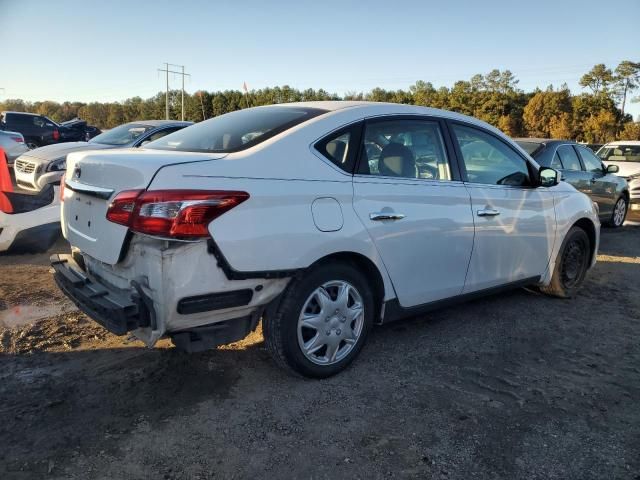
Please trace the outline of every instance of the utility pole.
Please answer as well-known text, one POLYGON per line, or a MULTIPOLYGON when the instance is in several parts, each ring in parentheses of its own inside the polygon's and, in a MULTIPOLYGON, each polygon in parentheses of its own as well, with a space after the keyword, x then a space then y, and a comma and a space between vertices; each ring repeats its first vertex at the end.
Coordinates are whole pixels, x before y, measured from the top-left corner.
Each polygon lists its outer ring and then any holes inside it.
POLYGON ((169 120, 169 73, 177 74, 182 76, 182 97, 181 101, 182 113, 182 121, 184 121, 184 80, 185 76, 192 76, 184 72, 184 66, 167 63, 165 63, 165 69, 158 69, 158 71, 166 73, 166 119, 169 120), (170 66, 175 67, 180 67, 182 71, 174 71, 169 69, 170 66))

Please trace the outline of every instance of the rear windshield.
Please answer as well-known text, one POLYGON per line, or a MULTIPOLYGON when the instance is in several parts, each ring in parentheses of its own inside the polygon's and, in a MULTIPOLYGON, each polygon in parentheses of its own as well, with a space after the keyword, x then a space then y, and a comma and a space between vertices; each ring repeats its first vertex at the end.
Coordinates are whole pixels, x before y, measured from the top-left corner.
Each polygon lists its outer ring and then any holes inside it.
POLYGON ((618 145, 614 146, 605 146, 598 150, 597 154, 603 161, 620 162, 640 162, 640 145, 618 145))
POLYGON ((145 148, 182 151, 207 152, 222 152, 226 153, 242 150, 258 144, 273 136, 321 114, 326 113, 326 110, 312 108, 296 107, 269 106, 244 109, 219 116, 184 129, 147 144, 145 148))
POLYGON ((516 141, 516 143, 530 155, 533 155, 536 151, 542 147, 542 144, 533 142, 521 141, 516 141))
POLYGON ((97 136, 90 140, 90 143, 94 143, 118 146, 122 146, 127 145, 135 141, 139 136, 153 128, 152 126, 140 124, 124 124, 109 130, 97 136))

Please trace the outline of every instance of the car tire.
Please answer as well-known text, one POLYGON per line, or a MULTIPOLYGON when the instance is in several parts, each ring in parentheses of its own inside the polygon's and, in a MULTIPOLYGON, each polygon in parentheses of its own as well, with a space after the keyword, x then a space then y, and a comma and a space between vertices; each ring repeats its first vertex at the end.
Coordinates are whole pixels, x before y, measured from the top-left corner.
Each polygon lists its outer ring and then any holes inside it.
POLYGON ((351 264, 339 262, 329 262, 313 268, 298 278, 292 279, 283 295, 277 308, 272 312, 267 311, 263 317, 263 333, 266 345, 276 363, 292 373, 312 378, 325 378, 336 374, 345 369, 359 354, 365 343, 374 320, 374 298, 366 277, 351 264))
POLYGON ((36 142, 32 140, 27 140, 26 142, 26 146, 31 150, 35 149, 40 147, 40 145, 36 142))
POLYGON ((606 222, 606 226, 610 228, 618 228, 623 225, 627 215, 628 211, 628 203, 625 196, 619 197, 614 206, 610 219, 606 222))
POLYGON ((582 228, 575 226, 570 229, 563 242, 556 260, 550 285, 541 287, 541 291, 549 295, 561 298, 572 298, 581 287, 589 267, 591 250, 591 243, 587 234, 582 228))

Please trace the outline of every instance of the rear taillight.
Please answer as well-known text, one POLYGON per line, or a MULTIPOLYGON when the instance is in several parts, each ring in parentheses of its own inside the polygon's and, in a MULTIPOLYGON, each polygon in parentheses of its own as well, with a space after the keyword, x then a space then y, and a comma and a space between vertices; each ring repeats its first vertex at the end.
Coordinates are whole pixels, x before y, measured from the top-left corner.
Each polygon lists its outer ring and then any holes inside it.
POLYGON ((9 137, 14 141, 18 143, 24 143, 24 137, 14 136, 9 137))
POLYGON ((205 238, 209 236, 208 226, 211 221, 248 199, 249 193, 238 191, 165 190, 153 191, 130 190, 119 193, 112 201, 107 212, 107 219, 115 223, 127 226, 133 231, 155 236, 188 240, 193 239, 205 238))
POLYGON ((53 132, 53 140, 55 141, 59 140, 60 136, 58 129, 54 129, 53 132))
POLYGON ((137 199, 144 190, 127 190, 119 193, 112 201, 108 208, 106 217, 109 221, 126 226, 131 226, 132 215, 135 208, 137 199))

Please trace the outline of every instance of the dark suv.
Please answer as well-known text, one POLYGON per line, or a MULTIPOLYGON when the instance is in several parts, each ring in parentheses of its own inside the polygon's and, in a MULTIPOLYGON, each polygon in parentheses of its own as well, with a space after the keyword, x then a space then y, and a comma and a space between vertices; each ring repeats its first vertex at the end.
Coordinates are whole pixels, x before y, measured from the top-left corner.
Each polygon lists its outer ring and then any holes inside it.
POLYGON ((75 121, 58 124, 45 116, 31 113, 6 111, 0 113, 0 129, 10 131, 18 132, 22 134, 27 145, 31 149, 46 145, 63 142, 76 141, 87 141, 88 130, 86 122, 80 121, 75 121))

